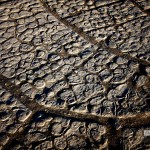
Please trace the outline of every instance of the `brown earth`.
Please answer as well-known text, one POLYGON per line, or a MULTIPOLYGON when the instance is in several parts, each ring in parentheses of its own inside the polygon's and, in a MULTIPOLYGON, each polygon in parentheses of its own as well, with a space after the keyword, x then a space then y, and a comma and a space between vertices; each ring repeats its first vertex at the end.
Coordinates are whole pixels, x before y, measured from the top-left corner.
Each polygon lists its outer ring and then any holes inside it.
POLYGON ((150 150, 150 136, 144 135, 144 130, 150 130, 150 26, 150 4, 148 0, 45 0, 0 0, 0 149, 5 150, 64 150, 150 150))

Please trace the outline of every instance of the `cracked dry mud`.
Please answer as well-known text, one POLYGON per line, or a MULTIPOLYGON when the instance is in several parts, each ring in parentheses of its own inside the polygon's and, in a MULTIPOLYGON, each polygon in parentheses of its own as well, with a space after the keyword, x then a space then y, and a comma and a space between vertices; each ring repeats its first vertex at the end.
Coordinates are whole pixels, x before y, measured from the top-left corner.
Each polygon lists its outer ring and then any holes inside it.
POLYGON ((150 26, 150 2, 147 0, 1 0, 0 3, 0 149, 5 150, 73 150, 150 150, 150 137, 144 135, 144 130, 150 130, 150 26))

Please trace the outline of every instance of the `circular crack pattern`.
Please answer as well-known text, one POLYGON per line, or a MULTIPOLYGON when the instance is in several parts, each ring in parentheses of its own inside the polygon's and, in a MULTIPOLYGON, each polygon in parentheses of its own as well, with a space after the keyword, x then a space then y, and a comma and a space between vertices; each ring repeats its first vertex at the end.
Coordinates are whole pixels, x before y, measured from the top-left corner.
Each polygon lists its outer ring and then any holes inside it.
POLYGON ((149 40, 149 6, 147 0, 135 0, 124 1, 110 0, 106 1, 82 0, 65 1, 61 0, 56 1, 50 0, 21 0, 11 1, 1 0, 0 7, 0 120, 1 124, 0 131, 0 149, 40 149, 110 149, 139 149, 143 148, 148 150, 150 146, 149 140, 143 136, 143 131, 149 128, 150 92, 150 83, 149 40))

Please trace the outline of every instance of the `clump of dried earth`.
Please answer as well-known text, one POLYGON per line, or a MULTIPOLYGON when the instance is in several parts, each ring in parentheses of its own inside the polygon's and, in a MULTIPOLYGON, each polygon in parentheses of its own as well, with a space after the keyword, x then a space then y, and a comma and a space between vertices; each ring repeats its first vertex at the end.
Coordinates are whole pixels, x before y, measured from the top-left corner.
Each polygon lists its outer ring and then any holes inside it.
POLYGON ((150 150, 150 137, 144 135, 144 130, 150 130, 150 26, 150 4, 148 0, 54 0, 1 0, 0 3, 0 149, 5 150, 55 150, 114 150, 150 150))

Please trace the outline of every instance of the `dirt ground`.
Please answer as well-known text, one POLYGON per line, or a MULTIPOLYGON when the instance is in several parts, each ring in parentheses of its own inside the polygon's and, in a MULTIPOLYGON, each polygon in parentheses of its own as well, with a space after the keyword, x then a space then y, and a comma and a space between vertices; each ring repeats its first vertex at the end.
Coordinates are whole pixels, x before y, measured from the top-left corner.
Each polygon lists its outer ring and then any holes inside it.
POLYGON ((147 0, 0 0, 0 150, 150 150, 150 2, 147 0))

